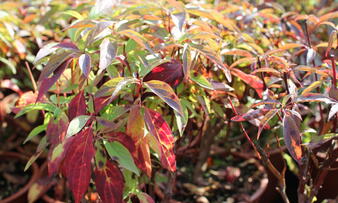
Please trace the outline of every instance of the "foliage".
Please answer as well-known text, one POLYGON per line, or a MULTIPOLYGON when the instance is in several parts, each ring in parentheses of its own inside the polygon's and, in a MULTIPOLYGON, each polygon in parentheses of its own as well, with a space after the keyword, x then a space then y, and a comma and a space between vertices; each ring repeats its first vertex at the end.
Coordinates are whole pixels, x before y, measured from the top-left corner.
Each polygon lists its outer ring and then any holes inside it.
MULTIPOLYGON (((334 11, 335 3, 308 15, 285 11, 281 5, 276 3, 221 2, 217 4, 194 2, 184 3, 176 0, 144 1, 133 0, 124 2, 103 0, 94 2, 74 3, 58 1, 45 5, 37 1, 13 14, 11 8, 0 12, 0 42, 1 52, 0 61, 10 69, 0 72, 2 77, 19 72, 19 64, 28 61, 40 71, 35 92, 23 92, 10 80, 1 80, 1 87, 15 90, 20 97, 14 110, 18 116, 37 110, 43 112, 44 121, 28 135, 27 141, 44 132, 39 147, 29 163, 33 162, 41 153, 48 152, 48 175, 62 174, 67 180, 75 202, 81 202, 93 179, 97 192, 103 202, 131 201, 136 196, 142 202, 154 202, 143 185, 152 183, 157 172, 166 170, 174 174, 176 170, 176 157, 183 154, 185 150, 196 147, 199 139, 207 134, 204 129, 225 123, 215 136, 220 137, 227 130, 226 138, 240 131, 230 132, 238 125, 255 151, 269 170, 277 170, 267 162, 265 149, 276 139, 277 147, 284 144, 299 168, 300 186, 308 185, 315 188, 315 192, 299 189, 299 201, 313 200, 319 188, 321 179, 310 180, 307 169, 312 151, 325 142, 330 142, 329 153, 333 150, 337 135, 338 96, 336 67, 337 25, 338 12, 334 11), (254 125, 257 132, 244 130, 254 125), (315 135, 321 135, 323 139, 314 139, 315 135), (34 60, 32 54, 39 47, 34 60)), ((286 202, 285 185, 280 180, 279 191, 286 202)), ((13 5, 20 7, 24 3, 1 3, 2 9, 13 5)), ((328 166, 336 156, 330 153, 325 162, 328 166)), ((279 180, 284 178, 284 172, 275 172, 279 180)), ((34 75, 30 76, 34 88, 34 75)))

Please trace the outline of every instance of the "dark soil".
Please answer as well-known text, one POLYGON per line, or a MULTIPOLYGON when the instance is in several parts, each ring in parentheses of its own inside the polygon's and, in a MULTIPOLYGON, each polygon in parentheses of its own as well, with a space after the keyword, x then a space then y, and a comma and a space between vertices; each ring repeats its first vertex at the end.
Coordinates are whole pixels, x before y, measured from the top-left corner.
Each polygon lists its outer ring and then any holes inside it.
POLYGON ((216 203, 227 202, 234 202, 247 201, 251 195, 257 191, 260 185, 260 181, 264 178, 265 174, 259 171, 253 160, 247 160, 238 158, 230 155, 226 157, 216 156, 209 159, 207 170, 203 173, 204 182, 199 185, 195 185, 191 184, 194 165, 191 160, 181 160, 178 164, 178 169, 179 169, 176 181, 176 185, 177 187, 173 199, 184 202, 206 202, 205 197, 210 202, 216 203))
POLYGON ((5 159, 1 159, 3 160, 0 160, 0 200, 5 198, 15 193, 16 192, 26 184, 29 180, 29 173, 25 172, 24 171, 25 163, 24 163, 19 160, 13 159, 9 160, 5 159))

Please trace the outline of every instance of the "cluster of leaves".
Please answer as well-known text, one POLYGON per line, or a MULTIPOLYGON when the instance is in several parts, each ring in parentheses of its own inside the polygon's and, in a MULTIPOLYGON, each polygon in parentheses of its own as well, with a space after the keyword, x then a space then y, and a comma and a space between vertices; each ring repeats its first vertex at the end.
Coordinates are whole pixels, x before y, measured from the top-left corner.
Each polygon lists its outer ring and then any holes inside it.
MULTIPOLYGON (((67 180, 76 202, 80 202, 87 190, 92 177, 98 194, 103 202, 130 200, 135 195, 143 202, 153 202, 141 186, 150 182, 159 166, 172 172, 176 171, 175 138, 188 142, 178 153, 194 145, 198 138, 191 141, 191 137, 199 137, 203 124, 211 120, 211 124, 227 121, 241 122, 248 121, 258 129, 256 135, 247 136, 250 143, 256 148, 252 140, 262 136, 271 138, 276 128, 282 127, 284 143, 292 157, 300 166, 304 165, 304 151, 311 151, 313 145, 302 145, 301 119, 306 118, 305 126, 312 126, 312 132, 336 138, 338 103, 336 64, 337 28, 333 20, 338 17, 338 12, 334 12, 334 5, 318 11, 318 16, 286 12, 280 5, 271 3, 255 6, 247 2, 210 4, 206 3, 188 3, 172 0, 155 2, 131 1, 119 3, 114 1, 99 0, 95 3, 80 3, 75 9, 59 4, 58 9, 50 10, 53 15, 66 14, 67 18, 62 18, 60 25, 54 25, 50 29, 63 31, 65 37, 46 40, 32 62, 41 69, 36 92, 21 96, 17 106, 17 117, 34 110, 44 111, 44 122, 28 135, 26 142, 45 131, 36 153, 28 162, 27 167, 43 153, 48 151, 48 172, 50 176, 61 173, 67 180), (318 122, 315 117, 319 115, 322 121, 318 122), (309 107, 317 109, 310 113, 309 107), (265 129, 272 133, 263 133, 265 129)), ((313 133, 302 137, 311 143, 313 133)), ((42 34, 34 30, 37 36, 42 34)))

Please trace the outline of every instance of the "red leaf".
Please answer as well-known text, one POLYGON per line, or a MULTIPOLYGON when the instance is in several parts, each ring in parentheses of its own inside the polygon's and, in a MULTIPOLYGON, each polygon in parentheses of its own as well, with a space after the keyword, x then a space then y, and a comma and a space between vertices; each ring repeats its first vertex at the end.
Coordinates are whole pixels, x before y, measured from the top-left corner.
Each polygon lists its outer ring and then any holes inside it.
POLYGON ((96 97, 94 100, 95 112, 96 114, 100 112, 107 104, 108 106, 109 101, 111 97, 109 96, 105 96, 103 97, 96 97))
POLYGON ((127 133, 133 140, 136 146, 137 151, 135 155, 136 156, 138 161, 136 163, 138 167, 150 177, 151 177, 151 169, 152 171, 151 164, 149 145, 147 139, 145 139, 144 132, 144 120, 140 113, 141 109, 139 105, 134 105, 130 110, 127 126, 127 133))
POLYGON ((144 118, 148 128, 149 132, 155 137, 157 142, 153 142, 151 146, 153 148, 159 148, 161 162, 164 167, 171 171, 175 171, 176 169, 176 164, 175 155, 173 152, 174 142, 174 138, 172 134, 171 130, 168 125, 159 113, 153 110, 146 108, 145 111, 145 116, 144 118), (153 146, 154 144, 159 145, 157 146, 153 146))
POLYGON ((74 139, 74 136, 71 137, 56 145, 49 150, 48 159, 48 175, 51 176, 56 173, 59 172, 61 164, 64 159, 66 155, 70 145, 74 139))
POLYGON ((58 67, 56 69, 54 72, 53 76, 49 78, 43 78, 42 77, 41 82, 39 85, 38 95, 36 101, 36 102, 40 101, 40 100, 45 93, 49 90, 49 88, 53 86, 53 85, 59 78, 63 72, 68 66, 72 59, 73 58, 69 58, 58 67))
POLYGON ((86 115, 87 113, 86 107, 87 108, 85 100, 84 91, 82 90, 73 98, 69 104, 68 113, 69 120, 73 120, 76 117, 82 115, 86 115))
POLYGON ((264 90, 264 86, 262 80, 256 76, 255 75, 247 74, 237 69, 233 68, 234 69, 231 69, 232 74, 236 76, 242 80, 244 82, 250 86, 255 89, 260 98, 262 98, 262 94, 264 90))
POLYGON ((119 203, 123 202, 123 197, 124 179, 122 174, 118 167, 114 164, 107 160, 106 164, 104 167, 100 168, 96 168, 94 172, 95 174, 95 184, 100 197, 102 199, 103 203, 119 203))
POLYGON ((74 197, 75 203, 79 203, 82 198, 84 194, 87 190, 90 182, 91 174, 91 161, 94 156, 95 152, 93 145, 93 132, 91 127, 90 127, 75 135, 73 140, 70 145, 64 160, 62 164, 62 169, 64 174, 68 181, 68 185, 72 192, 74 197))
POLYGON ((178 61, 173 59, 171 62, 164 63, 152 69, 151 72, 146 75, 143 79, 144 83, 145 82, 152 80, 159 80, 167 83, 172 87, 174 88, 178 86, 182 81, 184 76, 182 64, 178 61))
POLYGON ((284 141, 287 148, 293 158, 299 163, 302 157, 301 141, 300 132, 298 127, 295 121, 292 117, 292 115, 289 115, 285 114, 283 120, 283 131, 284 141))

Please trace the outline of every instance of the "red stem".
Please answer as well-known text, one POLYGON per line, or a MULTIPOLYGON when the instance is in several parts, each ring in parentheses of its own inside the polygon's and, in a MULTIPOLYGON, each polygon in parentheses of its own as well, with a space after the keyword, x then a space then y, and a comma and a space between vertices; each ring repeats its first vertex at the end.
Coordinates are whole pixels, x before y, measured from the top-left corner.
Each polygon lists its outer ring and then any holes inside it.
POLYGON ((336 65, 335 61, 333 57, 331 57, 332 68, 333 76, 332 84, 333 82, 332 87, 335 89, 337 89, 337 82, 336 77, 337 79, 336 70, 336 65))

